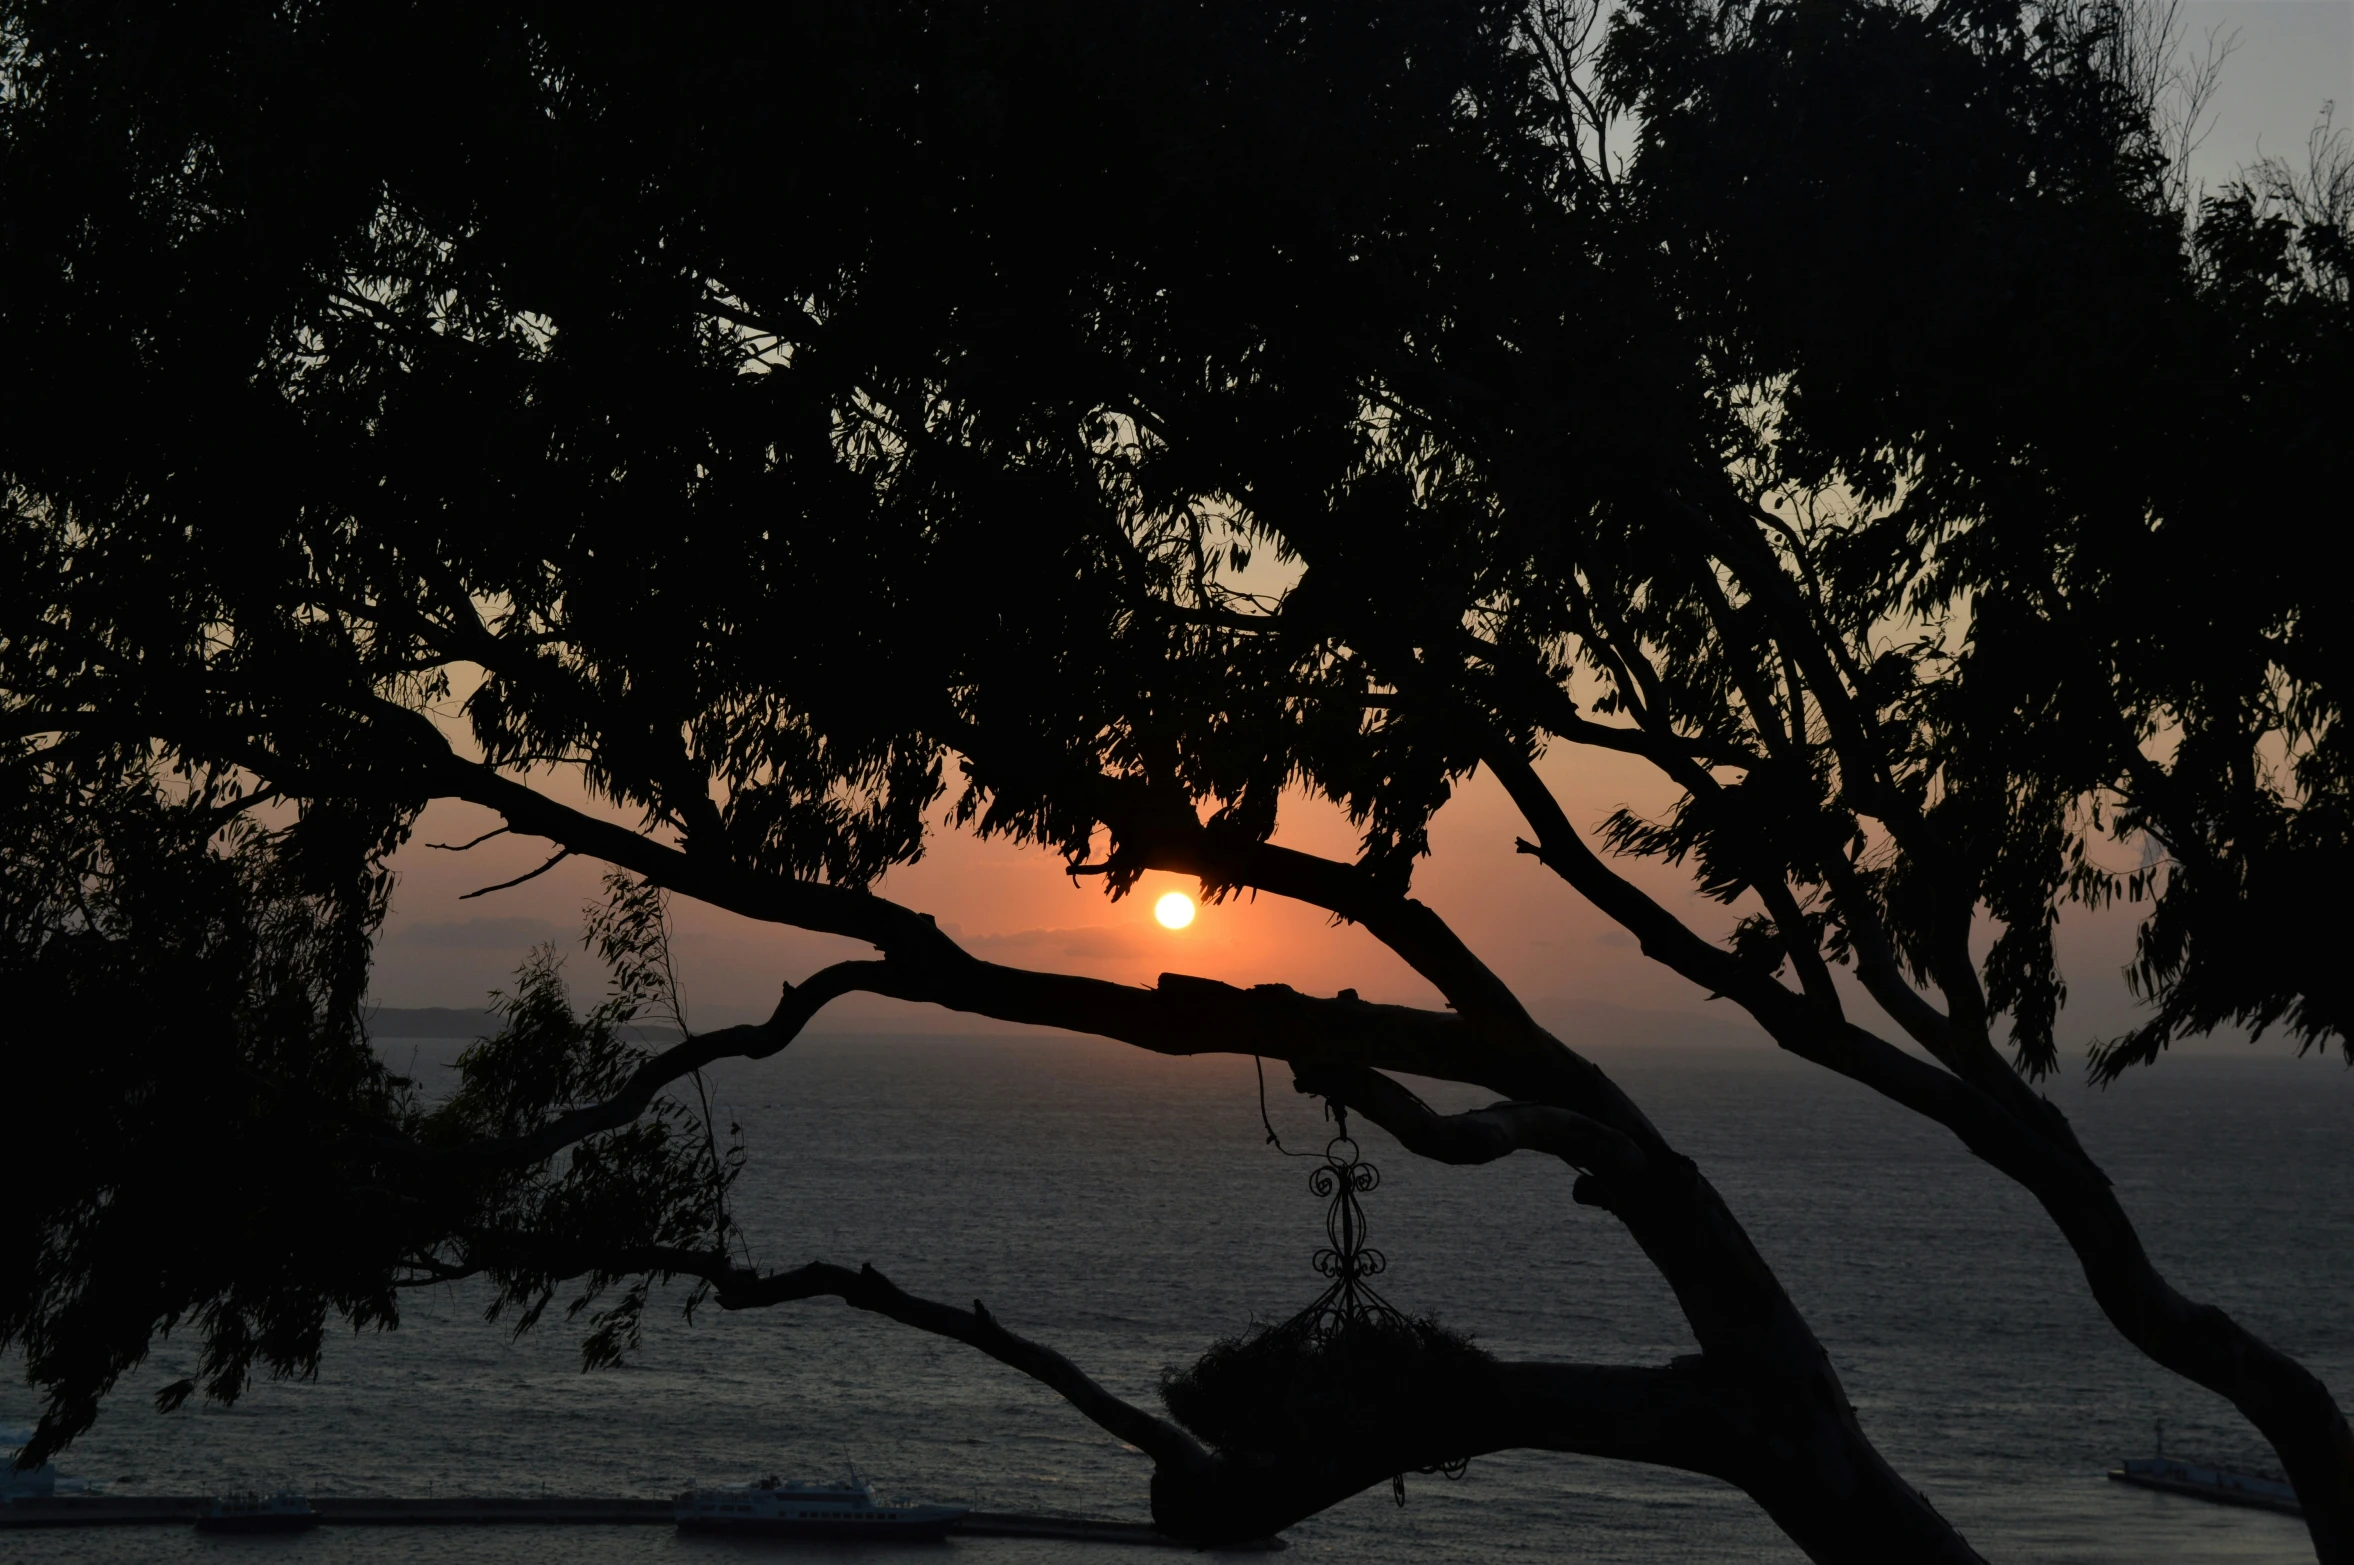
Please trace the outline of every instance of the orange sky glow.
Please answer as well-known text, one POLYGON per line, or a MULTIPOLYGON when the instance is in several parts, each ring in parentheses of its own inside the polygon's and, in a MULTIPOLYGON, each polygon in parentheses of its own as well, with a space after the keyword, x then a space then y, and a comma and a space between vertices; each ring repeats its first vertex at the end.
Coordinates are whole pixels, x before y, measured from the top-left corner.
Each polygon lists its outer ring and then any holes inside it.
MULTIPOLYGON (((1246 984, 1286 983, 1311 994, 1354 988, 1368 999, 1438 1006, 1430 987, 1368 934, 1306 906, 1266 895, 1201 904, 1190 926, 1170 930, 1155 919, 1155 903, 1171 890, 1199 897, 1191 878, 1156 873, 1115 904, 1096 878, 1073 881, 1053 852, 970 838, 941 824, 922 861, 892 871, 875 889, 933 916, 973 954, 997 962, 1147 985, 1169 970, 1246 984)), ((1418 867, 1414 889, 1569 1042, 1590 1029, 1723 1037, 1747 1028, 1736 1013, 1644 958, 1631 939, 1513 845, 1522 828, 1504 793, 1482 774, 1467 781, 1432 826, 1433 854, 1418 867)), ((602 980, 578 941, 582 906, 598 897, 603 865, 575 859, 522 886, 466 901, 461 894, 529 871, 549 852, 539 839, 499 837, 463 854, 431 850, 427 842, 464 842, 497 824, 484 810, 446 801, 435 804, 395 866, 401 879, 378 958, 373 997, 383 1006, 479 1006, 535 942, 552 941, 567 952, 577 995, 586 1002, 602 980)), ((690 1024, 702 1028, 757 1018, 772 1006, 780 979, 798 980, 826 962, 868 954, 857 942, 753 921, 683 900, 674 906, 690 1024)), ((1671 796, 1637 761, 1605 753, 1571 751, 1550 756, 1543 767, 1575 819, 1591 827, 1621 803, 1655 814, 1671 796)), ((2071 920, 2070 974, 2085 1032, 2123 1021, 2125 999, 2115 975, 2130 943, 2130 916, 2071 920)), ((988 1032, 990 1022, 872 997, 850 997, 827 1009, 815 1030, 988 1032)), ((1619 861, 1623 871, 1707 936, 1721 936, 1736 914, 1693 893, 1687 875, 1663 864, 1619 861)), ((1308 852, 1351 857, 1355 836, 1339 812, 1298 797, 1288 803, 1278 841, 1308 852)))
MULTIPOLYGON (((977 839, 940 825, 922 861, 892 871, 875 889, 932 915, 970 950, 988 960, 1140 983, 1172 970, 1244 983, 1284 982, 1314 993, 1356 988, 1368 998, 1438 1004, 1427 984, 1359 928, 1333 925, 1323 912, 1268 895, 1201 904, 1190 926, 1169 930, 1154 918, 1156 900, 1171 891, 1200 896, 1191 878, 1156 873, 1115 904, 1096 878, 1072 880, 1051 851, 977 839)), ((380 956, 374 998, 386 1005, 476 1005, 536 940, 576 946, 581 906, 596 897, 602 866, 574 860, 525 885, 462 902, 462 893, 524 873, 547 856, 539 839, 500 837, 462 854, 432 850, 425 843, 466 841, 497 824, 487 811, 447 800, 435 804, 395 866, 401 878, 380 956)), ((1446 916, 1478 952, 1530 998, 1591 998, 1650 1009, 1697 1005, 1680 982, 1651 968, 1625 937, 1513 845, 1519 824, 1501 790, 1479 775, 1469 782, 1433 825, 1434 854, 1417 871, 1415 893, 1446 916)), ((778 981, 863 950, 851 941, 763 924, 683 901, 675 909, 695 1023, 708 1026, 765 1012, 778 981)), ((1550 765, 1578 817, 1596 820, 1623 800, 1656 808, 1666 796, 1635 797, 1641 768, 1578 756, 1576 772, 1550 765)), ((1336 810, 1295 797, 1277 839, 1289 846, 1336 857, 1354 856, 1354 833, 1336 810)), ((1728 922, 1725 912, 1690 895, 1676 873, 1636 867, 1649 889, 1713 932, 1728 922)), ((902 1016, 914 1007, 843 1001, 837 1011, 902 1016)), ((579 983, 595 981, 585 955, 575 959, 579 983)))

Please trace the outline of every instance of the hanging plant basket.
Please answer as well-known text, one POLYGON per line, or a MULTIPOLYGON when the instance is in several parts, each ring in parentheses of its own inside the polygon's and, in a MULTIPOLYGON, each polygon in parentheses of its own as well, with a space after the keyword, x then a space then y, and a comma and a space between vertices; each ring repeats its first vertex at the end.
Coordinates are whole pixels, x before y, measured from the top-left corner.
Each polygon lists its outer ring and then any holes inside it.
MULTIPOLYGON (((1327 1201, 1327 1246, 1314 1255, 1314 1268, 1331 1282, 1314 1302, 1287 1321, 1216 1342, 1192 1367, 1163 1375, 1162 1401, 1179 1424, 1215 1448, 1234 1457, 1274 1457, 1341 1443, 1387 1447, 1428 1437, 1454 1420, 1465 1379, 1484 1376, 1494 1360, 1467 1338, 1430 1318, 1407 1316, 1384 1299, 1366 1280, 1387 1268, 1383 1252, 1368 1246, 1360 1196, 1378 1187, 1379 1170, 1362 1160, 1347 1133, 1346 1109, 1335 1103, 1338 1131, 1310 1178, 1310 1190, 1327 1201)), ((1435 1469, 1459 1475, 1463 1464, 1453 1461, 1435 1469)))
POLYGON ((1412 1318, 1393 1312, 1349 1318, 1323 1335, 1302 1328, 1298 1320, 1218 1341, 1190 1368, 1164 1376, 1161 1395, 1173 1418, 1202 1440, 1230 1456, 1277 1455, 1332 1443, 1336 1432, 1350 1442, 1387 1446, 1446 1425, 1460 1406, 1464 1378, 1484 1374, 1492 1359, 1468 1339, 1429 1318, 1412 1318))

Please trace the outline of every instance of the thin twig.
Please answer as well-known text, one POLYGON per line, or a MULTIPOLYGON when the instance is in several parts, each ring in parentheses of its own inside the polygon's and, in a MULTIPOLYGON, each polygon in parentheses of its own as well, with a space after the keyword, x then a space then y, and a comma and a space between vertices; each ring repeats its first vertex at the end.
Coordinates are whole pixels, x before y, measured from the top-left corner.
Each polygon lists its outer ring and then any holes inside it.
POLYGON ((572 850, 568 848, 560 850, 543 864, 524 874, 507 881, 492 885, 461 895, 457 900, 471 900, 499 890, 508 889, 534 879, 550 870, 572 855, 572 850))
POLYGON ((462 844, 428 843, 424 845, 434 850, 460 852, 467 851, 491 839, 511 832, 513 827, 502 825, 462 844))

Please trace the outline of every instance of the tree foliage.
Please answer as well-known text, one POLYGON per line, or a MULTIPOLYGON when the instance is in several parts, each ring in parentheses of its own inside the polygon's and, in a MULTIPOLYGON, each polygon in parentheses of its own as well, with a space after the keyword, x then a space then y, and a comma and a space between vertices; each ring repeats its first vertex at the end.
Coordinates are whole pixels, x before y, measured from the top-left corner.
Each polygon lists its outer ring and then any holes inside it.
MULTIPOLYGON (((51 1397, 31 1458, 87 1429, 117 1378, 143 1361, 157 1332, 185 1328, 200 1342, 198 1373, 159 1394, 168 1409, 201 1389, 221 1401, 235 1397, 255 1370, 302 1374, 316 1365, 330 1316, 362 1328, 390 1324, 399 1312, 377 1231, 404 1226, 397 1211, 364 1193, 373 1160, 353 1132, 354 1119, 397 1120, 406 1106, 404 1087, 365 1044, 358 1013, 368 936, 386 885, 318 851, 337 829, 329 806, 275 836, 258 829, 215 784, 172 788, 130 765, 106 787, 51 775, 0 811, 0 977, 13 997, 8 1067, 12 1095, 33 1135, 26 1187, 6 1218, 7 1295, 0 1297, 0 1337, 23 1347, 28 1371, 51 1397)), ((34 763, 18 756, 14 782, 34 763)))
POLYGON ((1156 1514, 1189 1538, 1241 1538, 1484 1439, 1674 1463, 1741 1483, 1817 1558, 1968 1558, 1966 1547, 1869 1447, 1820 1348, 1706 1179, 1409 893, 1433 815, 1476 767, 1503 781, 1537 858, 1692 984, 1744 1007, 1782 1047, 1930 1117, 2039 1198, 2128 1340, 2240 1406, 2281 1452, 2325 1557, 2354 1558, 2354 1435, 2318 1380, 2156 1274, 2102 1174, 2034 1086, 2062 1057, 2062 910, 2140 900, 2142 1026, 2091 1051, 2105 1077, 2226 1023, 2354 1049, 2328 933, 2350 850, 2343 630, 2319 547, 2348 475, 2349 163, 2325 121, 2306 172, 2271 165, 2192 207, 2161 106, 2148 17, 2113 0, 1768 0, 1133 7, 852 5, 65 5, 0 3, 0 471, 8 974, 44 1008, 9 1040, 27 1083, 106 1105, 11 1230, 0 1326, 52 1399, 36 1449, 72 1437, 157 1331, 198 1323, 212 1393, 315 1366, 325 1320, 390 1324, 400 1283, 480 1270, 524 1327, 562 1297, 603 1361, 632 1342, 651 1278, 695 1278, 733 1308, 833 1292, 1021 1367, 1156 1458, 1156 1514), (781 1049, 827 1000, 858 988, 1179 1051, 1252 1047, 1433 1157, 1545 1151, 1580 1169, 1576 1198, 1625 1222, 1677 1292, 1703 1352, 1664 1369, 1494 1365, 1456 1379, 1447 1441, 1403 1425, 1351 1454, 1208 1450, 997 1323, 825 1265, 755 1276, 733 1249, 725 1194, 739 1156, 688 1089, 702 1063, 781 1049), (1049 845, 1121 896, 1149 869, 1306 901, 1369 929, 1448 997, 1443 1015, 1167 977, 1146 993, 980 963, 873 884, 917 856, 943 799, 960 828, 1049 845), (462 798, 621 874, 593 933, 619 987, 578 1018, 551 955, 526 970, 448 1103, 424 1104, 368 1052, 358 1010, 389 857, 430 799, 462 798), (663 893, 870 942, 879 954, 790 984, 773 1018, 649 1052, 626 1029, 668 1001, 663 893), (1600 847, 1686 866, 1732 933, 1688 927, 1599 856, 1536 762, 1579 745, 1639 757, 1681 793, 1664 818, 1609 817, 1600 847), (176 1148, 234 1142, 218 1191, 250 1234, 160 1237, 176 1148), (1352 861, 1276 847, 1279 814, 1302 795, 1341 807, 1362 833, 1352 861), (351 1247, 295 1245, 302 1203, 388 1202, 351 1247), (1436 1117, 1387 1072, 1489 1084, 1497 1109, 1436 1117), (570 773, 632 825, 574 810, 537 782, 570 773))

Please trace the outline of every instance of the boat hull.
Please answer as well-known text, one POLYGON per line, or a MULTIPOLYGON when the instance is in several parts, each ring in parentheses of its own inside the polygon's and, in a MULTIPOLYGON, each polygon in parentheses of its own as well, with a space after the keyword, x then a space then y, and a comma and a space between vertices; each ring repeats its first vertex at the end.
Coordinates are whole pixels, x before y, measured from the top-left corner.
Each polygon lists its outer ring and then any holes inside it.
POLYGON ((2150 1489, 2205 1499, 2219 1503, 2269 1510, 2287 1515, 2303 1515, 2293 1487, 2285 1483, 2166 1458, 2130 1459, 2107 1473, 2111 1480, 2150 1489))

